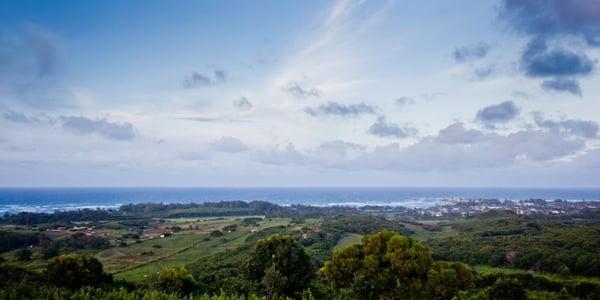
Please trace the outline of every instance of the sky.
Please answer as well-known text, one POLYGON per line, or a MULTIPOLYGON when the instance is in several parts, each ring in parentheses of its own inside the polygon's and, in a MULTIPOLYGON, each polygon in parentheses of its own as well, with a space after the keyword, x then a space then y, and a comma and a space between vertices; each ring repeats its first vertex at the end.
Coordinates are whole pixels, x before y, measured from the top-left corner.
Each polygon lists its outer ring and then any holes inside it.
POLYGON ((600 187, 600 78, 598 72, 600 53, 600 0, 320 1, 55 1, 4 0, 0 2, 0 186, 257 186, 424 187, 428 186, 519 187, 600 187))

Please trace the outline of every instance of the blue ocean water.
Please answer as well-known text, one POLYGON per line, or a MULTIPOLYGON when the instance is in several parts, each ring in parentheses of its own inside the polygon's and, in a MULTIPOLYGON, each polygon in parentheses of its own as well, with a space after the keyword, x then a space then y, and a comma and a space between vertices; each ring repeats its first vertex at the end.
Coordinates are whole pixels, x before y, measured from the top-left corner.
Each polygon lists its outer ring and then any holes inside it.
POLYGON ((323 206, 334 205, 396 205, 414 207, 421 207, 435 204, 445 200, 461 198, 476 199, 499 199, 503 200, 538 199, 552 200, 557 199, 577 201, 581 200, 600 201, 600 189, 582 189, 506 188, 0 188, 0 212, 68 210, 82 208, 116 208, 122 204, 148 202, 181 203, 235 200, 251 201, 261 200, 283 205, 302 204, 323 206))

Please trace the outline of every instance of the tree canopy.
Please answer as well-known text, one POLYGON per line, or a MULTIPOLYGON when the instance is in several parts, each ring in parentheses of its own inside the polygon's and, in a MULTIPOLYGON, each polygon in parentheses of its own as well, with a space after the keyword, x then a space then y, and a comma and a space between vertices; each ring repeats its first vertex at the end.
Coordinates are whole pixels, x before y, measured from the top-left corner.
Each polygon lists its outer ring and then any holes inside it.
POLYGON ((77 289, 86 286, 99 286, 105 283, 109 283, 112 281, 112 277, 108 274, 104 273, 102 264, 95 258, 87 255, 71 254, 66 254, 54 258, 49 261, 46 272, 46 275, 49 281, 54 285, 71 289, 77 289))
POLYGON ((416 298, 429 299, 450 299, 460 290, 467 288, 471 285, 472 279, 471 271, 464 265, 459 263, 434 263, 431 257, 430 250, 420 242, 391 231, 384 230, 375 234, 363 237, 362 244, 353 245, 334 252, 332 260, 326 263, 321 272, 332 289, 339 293, 347 295, 353 298, 380 299, 412 299, 416 298))
POLYGON ((262 293, 268 296, 280 296, 297 297, 308 287, 314 274, 314 267, 310 257, 298 243, 291 236, 273 235, 257 242, 256 246, 250 255, 250 258, 245 267, 245 272, 248 279, 253 282, 257 283, 262 293))

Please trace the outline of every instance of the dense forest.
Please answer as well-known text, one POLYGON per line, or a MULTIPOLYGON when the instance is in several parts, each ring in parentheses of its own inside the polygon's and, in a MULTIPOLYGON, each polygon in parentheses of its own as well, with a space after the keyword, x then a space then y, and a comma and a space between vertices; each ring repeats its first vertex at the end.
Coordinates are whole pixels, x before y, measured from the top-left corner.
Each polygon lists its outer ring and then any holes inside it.
POLYGON ((146 204, 126 205, 115 211, 87 210, 53 213, 20 213, 3 217, 0 231, 0 299, 411 299, 600 299, 599 260, 600 222, 595 214, 588 218, 576 217, 523 216, 509 211, 493 211, 473 216, 431 220, 418 219, 409 214, 401 216, 371 209, 367 212, 353 208, 284 207, 262 202, 222 202, 203 204, 146 204))

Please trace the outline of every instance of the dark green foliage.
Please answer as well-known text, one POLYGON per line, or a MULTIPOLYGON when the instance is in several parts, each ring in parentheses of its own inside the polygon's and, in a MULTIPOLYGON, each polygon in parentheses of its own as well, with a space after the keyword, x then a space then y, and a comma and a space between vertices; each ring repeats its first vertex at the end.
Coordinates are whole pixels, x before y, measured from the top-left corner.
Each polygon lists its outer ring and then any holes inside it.
POLYGON ((331 257, 332 251, 345 233, 368 234, 376 232, 380 230, 386 229, 402 233, 406 235, 412 233, 403 225, 396 221, 389 220, 380 216, 362 215, 345 215, 341 216, 337 216, 325 219, 325 220, 319 231, 310 231, 307 229, 304 231, 305 235, 298 235, 297 238, 318 263, 322 264, 331 257))
POLYGON ((582 299, 600 299, 600 284, 596 283, 588 282, 584 281, 580 281, 575 283, 570 290, 572 295, 582 299))
POLYGON ((44 259, 50 259, 59 255, 61 247, 60 248, 60 243, 56 242, 50 242, 48 243, 42 247, 42 255, 44 259))
POLYGON ((429 270, 427 282, 428 296, 432 299, 450 299, 459 293, 459 291, 466 290, 472 287, 474 279, 474 275, 468 265, 456 262, 434 262, 429 270))
POLYGON ((257 223, 262 220, 262 218, 252 217, 248 218, 246 218, 242 219, 241 224, 241 226, 247 227, 250 226, 256 226, 260 225, 257 223))
POLYGON ((249 236, 246 240, 246 242, 251 243, 257 242, 260 240, 270 236, 274 234, 282 234, 289 233, 287 228, 284 226, 275 226, 273 227, 269 227, 254 233, 249 236))
POLYGON ((460 236, 429 240, 427 244, 432 248, 434 258, 438 259, 463 261, 472 264, 486 264, 494 266, 502 266, 507 265, 525 269, 558 273, 566 276, 571 273, 589 276, 600 276, 600 247, 600 225, 582 224, 566 224, 553 221, 537 220, 506 213, 494 214, 456 222, 454 228, 460 231, 460 236))
POLYGON ((233 232, 237 230, 237 226, 236 224, 233 224, 225 226, 222 228, 223 233, 224 232, 233 232))
POLYGON ((271 297, 277 295, 297 298, 309 285, 314 275, 314 266, 309 256, 299 244, 291 236, 273 235, 265 239, 259 241, 251 253, 249 260, 245 266, 244 271, 246 278, 256 284, 264 295, 271 297))
POLYGON ((185 295, 197 292, 197 285, 191 273, 186 268, 165 268, 153 275, 148 281, 148 285, 151 289, 171 294, 185 295))
POLYGON ((366 234, 371 234, 385 229, 401 233, 401 234, 408 235, 413 233, 398 221, 392 221, 380 216, 364 215, 344 215, 331 218, 327 218, 322 227, 326 230, 349 233, 366 234))
POLYGON ((19 261, 26 261, 30 260, 32 255, 32 251, 24 248, 25 249, 20 249, 15 252, 15 259, 17 259, 19 261))
POLYGON ((16 214, 4 215, 3 221, 7 223, 25 225, 33 225, 45 223, 63 223, 77 221, 91 221, 115 219, 120 216, 116 215, 114 211, 98 209, 79 209, 81 210, 63 211, 57 211, 53 213, 45 213, 23 212, 16 214))
POLYGON ((15 266, 8 264, 2 264, 0 267, 0 290, 4 289, 9 286, 13 285, 30 284, 34 284, 39 285, 44 283, 44 279, 40 274, 28 271, 20 267, 15 266))
POLYGON ((417 241, 396 233, 384 230, 375 234, 363 237, 362 244, 354 245, 335 251, 331 261, 327 262, 321 272, 326 281, 336 294, 341 294, 353 299, 451 299, 462 291, 472 289, 475 277, 473 271, 465 264, 454 262, 434 262, 427 247, 417 241))
POLYGON ((582 280, 564 279, 559 280, 553 279, 543 276, 524 273, 507 274, 485 272, 477 275, 475 282, 475 289, 479 291, 488 290, 498 282, 502 281, 517 282, 524 289, 530 291, 540 291, 558 294, 564 290, 573 296, 582 299, 600 299, 600 283, 582 280))
POLYGON ((211 236, 209 237, 218 237, 223 236, 223 233, 219 230, 214 230, 212 231, 211 231, 209 235, 211 236))
POLYGON ((46 272, 46 277, 51 284, 69 289, 77 289, 86 286, 98 286, 112 282, 111 276, 105 273, 104 273, 102 264, 95 258, 89 256, 74 254, 68 254, 56 257, 50 260, 46 272))
POLYGON ((10 251, 18 248, 25 247, 33 245, 37 245, 39 243, 40 235, 33 233, 21 233, 5 231, 0 231, 0 253, 10 251))
MULTIPOLYGON (((428 248, 417 241, 393 232, 384 230, 373 235, 363 237, 362 243, 358 245, 353 245, 334 252, 332 260, 326 263, 322 270, 322 274, 333 289, 340 293, 347 294, 352 298, 375 299, 392 299, 427 298, 428 277, 433 262, 428 248)), ((446 293, 439 288, 439 282, 435 282, 431 290, 440 290, 439 295, 446 293)), ((437 270, 452 268, 448 265, 438 265, 437 270)), ((457 287, 463 280, 455 279, 457 287)), ((452 277, 445 272, 442 272, 445 277, 452 277)))
POLYGON ((217 294, 223 291, 229 294, 240 294, 242 295, 256 292, 255 286, 240 273, 240 266, 244 265, 249 260, 248 256, 251 250, 251 246, 243 246, 236 249, 223 252, 200 260, 188 267, 205 293, 212 294, 217 294))
POLYGON ((66 249, 71 250, 88 249, 101 250, 110 247, 110 242, 105 238, 98 236, 88 236, 83 233, 76 233, 61 241, 61 246, 66 249))
POLYGON ((527 298, 526 292, 523 286, 520 281, 513 279, 506 279, 502 278, 497 281, 491 287, 488 291, 488 296, 490 300, 504 300, 508 299, 515 300, 526 300, 527 298))

